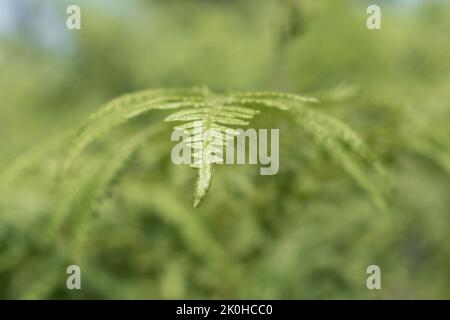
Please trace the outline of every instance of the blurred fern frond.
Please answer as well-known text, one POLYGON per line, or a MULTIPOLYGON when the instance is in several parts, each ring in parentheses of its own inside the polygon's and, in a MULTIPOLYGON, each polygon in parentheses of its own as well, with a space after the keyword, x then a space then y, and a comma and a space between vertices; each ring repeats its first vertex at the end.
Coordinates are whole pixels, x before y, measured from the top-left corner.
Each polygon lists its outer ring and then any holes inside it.
MULTIPOLYGON (((373 196, 375 188, 371 184, 363 171, 351 169, 357 167, 349 165, 350 158, 342 156, 344 151, 360 157, 365 160, 381 173, 381 168, 370 151, 359 136, 350 128, 340 121, 317 110, 306 107, 305 103, 317 103, 317 99, 288 93, 274 92, 256 92, 234 93, 221 95, 213 93, 206 87, 196 87, 183 89, 160 89, 143 91, 126 95, 118 98, 109 103, 89 118, 75 134, 70 145, 68 155, 63 165, 63 175, 68 172, 77 156, 93 141, 107 135, 109 131, 131 119, 137 118, 153 110, 163 110, 182 109, 166 117, 165 122, 185 122, 173 128, 180 130, 189 135, 186 142, 193 151, 194 163, 192 167, 199 170, 194 195, 194 207, 198 206, 206 196, 211 184, 213 173, 213 164, 223 163, 223 147, 240 133, 232 126, 247 126, 250 120, 261 111, 280 111, 289 112, 299 126, 314 138, 317 143, 327 149, 360 184, 373 196)), ((380 197, 374 196, 379 203, 381 203, 380 197)))
POLYGON ((66 183, 62 183, 60 192, 61 194, 57 208, 52 218, 51 229, 52 233, 59 231, 66 219, 71 219, 70 225, 74 225, 73 231, 78 233, 72 237, 79 241, 72 241, 73 248, 70 252, 76 251, 76 244, 80 242, 85 219, 88 215, 103 198, 107 196, 112 186, 127 168, 132 158, 147 141, 150 138, 162 130, 161 126, 155 125, 145 129, 131 137, 114 144, 114 148, 98 159, 92 160, 88 162, 84 169, 85 174, 70 177, 66 183))
POLYGON ((201 103, 202 95, 202 88, 195 87, 186 89, 164 89, 146 90, 124 95, 109 102, 98 111, 92 114, 88 119, 77 131, 73 137, 71 142, 71 146, 66 159, 63 165, 63 173, 67 173, 76 158, 83 150, 88 145, 96 139, 100 138, 114 128, 132 119, 143 115, 151 110, 162 110, 196 106, 201 103))

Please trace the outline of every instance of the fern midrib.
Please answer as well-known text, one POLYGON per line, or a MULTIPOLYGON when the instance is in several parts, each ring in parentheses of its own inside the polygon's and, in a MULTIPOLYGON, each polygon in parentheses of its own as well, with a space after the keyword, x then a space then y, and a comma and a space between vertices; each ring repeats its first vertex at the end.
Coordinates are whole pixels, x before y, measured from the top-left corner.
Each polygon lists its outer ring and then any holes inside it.
POLYGON ((211 118, 211 113, 212 115, 216 109, 217 111, 218 104, 205 103, 208 109, 205 118, 202 122, 202 133, 203 137, 202 141, 201 158, 201 163, 198 169, 198 177, 195 188, 194 207, 195 208, 199 206, 205 197, 212 183, 213 167, 205 153, 208 148, 210 141, 204 138, 204 133, 213 128, 215 123, 211 118))

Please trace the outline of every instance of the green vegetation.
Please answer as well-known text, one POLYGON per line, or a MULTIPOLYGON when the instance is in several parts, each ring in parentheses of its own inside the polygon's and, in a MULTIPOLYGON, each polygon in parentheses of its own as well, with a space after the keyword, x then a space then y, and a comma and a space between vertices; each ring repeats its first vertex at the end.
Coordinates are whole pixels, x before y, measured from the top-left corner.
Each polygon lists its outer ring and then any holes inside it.
POLYGON ((350 1, 240 1, 174 0, 166 1, 136 1, 130 8, 118 1, 81 2, 82 30, 65 29, 67 1, 36 2, 34 10, 19 1, 16 9, 28 17, 8 33, 0 33, 0 136, 0 298, 124 299, 209 298, 369 298, 450 298, 450 215, 450 107, 450 42, 450 5, 435 1, 410 6, 382 2, 382 30, 368 31, 365 20, 367 3, 350 1), (172 164, 170 135, 174 127, 191 129, 193 120, 207 117, 212 128, 219 130, 229 126, 247 126, 280 129, 280 170, 276 176, 261 176, 256 165, 215 165, 213 184, 211 167, 172 164), (66 267, 72 263, 81 266, 82 291, 66 289, 66 267), (379 264, 382 272, 382 290, 366 289, 366 267, 379 264), (302 93, 319 99, 315 100, 282 92, 302 93))

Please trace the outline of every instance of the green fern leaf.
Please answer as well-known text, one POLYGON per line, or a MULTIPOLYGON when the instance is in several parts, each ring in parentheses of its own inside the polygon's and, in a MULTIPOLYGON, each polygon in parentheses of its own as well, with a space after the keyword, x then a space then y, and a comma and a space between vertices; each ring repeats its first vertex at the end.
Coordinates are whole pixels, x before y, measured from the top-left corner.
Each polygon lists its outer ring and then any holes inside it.
POLYGON ((95 205, 101 201, 108 193, 111 187, 126 168, 131 158, 142 146, 151 137, 160 132, 164 128, 160 125, 155 125, 137 134, 133 137, 116 145, 112 153, 108 153, 101 158, 92 160, 83 168, 83 172, 77 173, 60 186, 61 193, 61 197, 50 227, 50 234, 54 235, 62 226, 67 218, 72 219, 73 229, 77 232, 72 237, 71 252, 75 251, 83 233, 84 227, 84 222, 89 214, 95 210, 95 205))
POLYGON ((287 93, 261 92, 252 93, 236 94, 231 98, 230 103, 246 106, 273 108, 291 113, 294 117, 295 123, 307 133, 313 137, 317 144, 318 144, 328 151, 359 184, 364 189, 370 194, 376 206, 381 210, 385 210, 385 205, 380 188, 375 184, 371 182, 371 178, 368 175, 360 166, 352 155, 355 155, 366 161, 385 181, 387 176, 384 169, 364 142, 355 131, 345 124, 337 119, 317 110, 305 106, 303 102, 319 102, 314 98, 304 97, 287 93))
POLYGON ((62 168, 62 173, 65 174, 69 170, 77 156, 81 153, 86 146, 105 135, 114 128, 134 118, 136 118, 152 110, 157 110, 174 109, 184 107, 201 106, 202 97, 204 93, 204 88, 195 87, 186 89, 163 89, 147 90, 125 95, 109 102, 97 112, 91 115, 87 121, 77 131, 71 140, 70 147, 68 154, 62 168))
POLYGON ((220 95, 213 94, 205 86, 183 89, 166 89, 148 90, 126 95, 114 100, 92 115, 73 137, 66 160, 63 165, 63 174, 68 172, 77 156, 93 141, 107 135, 109 131, 131 119, 139 117, 152 110, 166 110, 181 109, 166 117, 165 122, 182 122, 173 128, 184 131, 190 137, 185 141, 193 151, 194 163, 192 167, 199 170, 194 193, 194 207, 199 206, 205 197, 211 185, 215 164, 223 163, 223 155, 221 151, 239 132, 232 127, 245 127, 259 112, 269 109, 287 112, 293 115, 296 123, 315 139, 317 143, 329 151, 358 182, 370 193, 377 203, 381 203, 380 197, 363 170, 359 168, 352 155, 356 155, 362 158, 380 173, 384 174, 381 166, 359 136, 345 124, 317 110, 306 107, 305 103, 318 103, 317 99, 288 93, 270 92, 249 92, 220 95))
POLYGON ((231 139, 238 133, 229 126, 245 126, 249 124, 248 120, 252 119, 259 111, 248 108, 233 106, 227 106, 223 105, 224 101, 216 98, 210 102, 205 102, 205 107, 184 110, 174 113, 167 117, 165 121, 170 122, 175 121, 188 122, 174 128, 182 130, 191 135, 187 140, 188 146, 194 149, 194 163, 192 167, 198 169, 198 177, 195 188, 194 203, 194 207, 198 207, 205 197, 211 185, 214 163, 223 163, 223 154, 220 153, 231 139))

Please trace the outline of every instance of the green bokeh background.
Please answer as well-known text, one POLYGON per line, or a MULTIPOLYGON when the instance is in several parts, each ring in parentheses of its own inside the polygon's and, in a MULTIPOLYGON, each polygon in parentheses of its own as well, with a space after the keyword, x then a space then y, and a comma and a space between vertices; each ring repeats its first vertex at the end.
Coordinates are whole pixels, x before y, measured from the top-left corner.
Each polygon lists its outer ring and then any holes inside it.
MULTIPOLYGON (((18 161, 35 163, 0 189, 0 298, 99 299, 211 299, 215 298, 290 299, 450 299, 450 5, 446 1, 182 0, 154 1, 12 1, 0 0, 0 166, 4 178, 18 161), (322 102, 314 107, 345 122, 361 135, 381 160, 390 177, 385 187, 387 210, 379 211, 364 190, 325 152, 291 125, 288 119, 278 115, 262 116, 257 125, 267 128, 280 128, 280 173, 275 176, 260 176, 257 166, 226 166, 217 168, 211 190, 201 208, 191 208, 195 171, 189 167, 175 166, 170 162, 170 128, 138 153, 102 201, 96 203, 94 212, 74 209, 68 223, 74 228, 79 246, 71 250, 72 233, 62 231, 54 244, 48 245, 48 225, 62 197, 78 194, 73 189, 58 190, 55 183, 61 159, 59 148, 48 147, 78 127, 87 116, 109 100, 124 93, 148 88, 205 85, 216 91, 276 90, 313 95, 322 102), (67 291, 65 267, 70 264, 82 267, 82 291, 67 291), (68 30, 65 25, 67 5, 79 4, 82 14, 82 30, 68 30), (370 31, 366 26, 368 4, 378 4, 382 10, 382 29, 370 31), (368 290, 366 268, 373 263, 381 267, 382 290, 368 290)), ((103 169, 96 161, 116 154, 115 142, 128 133, 161 122, 162 114, 154 113, 112 133, 78 160, 79 180, 103 169)))

